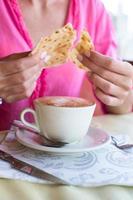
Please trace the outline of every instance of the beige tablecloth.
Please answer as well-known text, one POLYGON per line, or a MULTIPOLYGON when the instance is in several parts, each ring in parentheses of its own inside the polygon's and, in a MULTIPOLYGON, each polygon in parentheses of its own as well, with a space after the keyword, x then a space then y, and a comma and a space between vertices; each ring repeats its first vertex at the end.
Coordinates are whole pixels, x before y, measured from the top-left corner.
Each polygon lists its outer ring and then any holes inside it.
MULTIPOLYGON (((21 181, 8 180, 4 179, 0 179, 0 200, 82 200, 80 199, 87 200, 133 200, 133 187, 111 186, 107 186, 95 188, 87 188, 68 186, 45 185, 35 184, 25 182, 21 181)), ((94 118, 93 121, 95 123, 105 130, 110 131, 115 134, 126 134, 130 136, 132 143, 133 141, 133 112, 132 114, 124 115, 109 115, 97 117, 94 118)), ((4 133, 0 135, 1 139, 4 137, 5 133, 4 133)))

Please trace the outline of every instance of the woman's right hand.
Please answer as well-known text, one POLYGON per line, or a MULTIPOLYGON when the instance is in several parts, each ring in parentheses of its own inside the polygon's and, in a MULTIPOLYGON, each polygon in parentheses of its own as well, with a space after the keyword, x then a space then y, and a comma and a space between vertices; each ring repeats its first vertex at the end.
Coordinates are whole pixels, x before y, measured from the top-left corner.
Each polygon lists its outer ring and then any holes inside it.
POLYGON ((35 87, 35 83, 41 72, 42 67, 40 65, 40 60, 38 55, 29 55, 29 53, 24 53, 20 54, 17 54, 4 58, 1 60, 0 61, 0 97, 4 99, 5 101, 9 103, 29 97, 32 93, 35 87))

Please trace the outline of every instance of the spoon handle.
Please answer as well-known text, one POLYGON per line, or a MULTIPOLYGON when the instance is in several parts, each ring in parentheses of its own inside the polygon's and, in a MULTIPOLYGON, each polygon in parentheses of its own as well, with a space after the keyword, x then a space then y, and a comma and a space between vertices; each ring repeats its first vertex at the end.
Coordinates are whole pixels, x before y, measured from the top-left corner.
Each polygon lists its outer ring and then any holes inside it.
POLYGON ((66 145, 68 143, 63 142, 50 140, 45 137, 46 136, 39 135, 39 133, 31 128, 30 128, 26 126, 22 123, 20 121, 14 120, 15 121, 11 124, 14 126, 20 129, 26 130, 30 132, 34 133, 40 136, 41 138, 42 136, 43 141, 43 145, 50 147, 57 147, 55 148, 59 147, 62 147, 66 145))
POLYGON ((112 141, 114 145, 118 148, 122 150, 126 150, 132 148, 133 148, 133 144, 125 144, 121 145, 117 144, 116 140, 112 135, 111 137, 112 141))

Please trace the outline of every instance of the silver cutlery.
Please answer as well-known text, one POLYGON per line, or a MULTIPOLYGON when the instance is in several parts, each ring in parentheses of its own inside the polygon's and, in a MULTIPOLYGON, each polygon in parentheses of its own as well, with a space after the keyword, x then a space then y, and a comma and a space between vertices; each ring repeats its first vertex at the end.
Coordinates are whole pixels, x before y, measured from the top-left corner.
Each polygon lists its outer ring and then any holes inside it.
POLYGON ((0 159, 1 159, 10 163, 11 167, 20 171, 27 174, 37 178, 39 178, 43 180, 47 180, 52 182, 58 184, 68 185, 69 183, 66 181, 60 178, 55 176, 55 175, 49 173, 28 163, 21 160, 19 160, 19 159, 4 151, 0 149, 0 159))
MULTIPOLYGON (((45 146, 59 148, 64 146, 68 144, 68 143, 61 142, 59 141, 55 141, 47 139, 46 137, 38 134, 38 132, 37 132, 31 128, 30 128, 26 126, 21 122, 16 120, 15 119, 12 125, 15 127, 19 128, 21 130, 26 130, 28 131, 36 134, 40 136, 38 137, 41 137, 43 141, 43 145, 45 146)), ((133 144, 127 144, 119 145, 115 137, 113 136, 111 136, 112 144, 116 146, 119 149, 126 151, 131 150, 129 149, 133 148, 133 144)))
POLYGON ((122 150, 126 151, 131 149, 132 147, 133 149, 133 144, 125 144, 119 145, 116 140, 115 137, 111 136, 111 138, 113 145, 114 145, 121 150, 122 150))

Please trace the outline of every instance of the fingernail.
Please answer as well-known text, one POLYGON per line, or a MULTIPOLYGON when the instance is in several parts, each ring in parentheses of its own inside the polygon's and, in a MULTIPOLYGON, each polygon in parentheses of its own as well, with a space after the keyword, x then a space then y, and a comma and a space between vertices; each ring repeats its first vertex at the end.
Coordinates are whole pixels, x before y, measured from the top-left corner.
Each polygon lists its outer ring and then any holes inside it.
POLYGON ((81 61, 83 60, 83 56, 79 54, 77 57, 78 60, 81 61))
POLYGON ((43 59, 45 63, 47 63, 51 57, 52 56, 48 55, 43 59))
POLYGON ((42 52, 40 55, 40 59, 43 60, 44 60, 47 55, 47 52, 42 52))
POLYGON ((88 57, 90 57, 90 52, 88 51, 89 52, 85 52, 85 56, 88 57))

